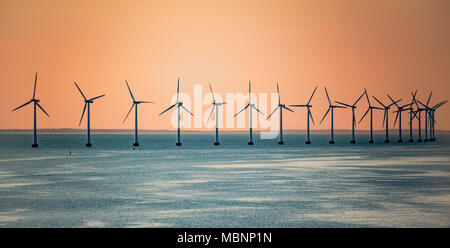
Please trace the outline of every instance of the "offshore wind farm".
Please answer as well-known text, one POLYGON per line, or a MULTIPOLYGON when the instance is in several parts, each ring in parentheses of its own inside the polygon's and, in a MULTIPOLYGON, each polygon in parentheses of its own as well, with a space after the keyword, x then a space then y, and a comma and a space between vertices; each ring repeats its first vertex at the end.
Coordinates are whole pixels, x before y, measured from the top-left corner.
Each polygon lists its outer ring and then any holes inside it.
MULTIPOLYGON (((252 120, 252 108, 265 117, 252 101, 251 86, 249 81, 248 102, 232 119, 249 109, 249 145, 244 145, 245 132, 222 132, 219 143, 219 108, 231 102, 217 100, 210 83, 208 84, 213 106, 208 116, 207 124, 215 111, 215 142, 211 146, 209 131, 186 132, 181 147, 181 110, 194 116, 183 104, 180 95, 180 79, 178 78, 174 103, 159 114, 160 116, 177 106, 176 129, 172 133, 144 130, 138 143, 138 104, 152 102, 136 100, 129 84, 125 81, 132 105, 122 122, 126 121, 131 112, 135 108, 134 142, 130 148, 127 132, 96 132, 96 146, 91 148, 90 105, 105 94, 87 99, 76 82, 74 83, 85 103, 79 125, 87 109, 87 143, 82 147, 83 133, 64 130, 41 134, 41 148, 36 150, 36 124, 33 130, 34 142, 30 149, 26 144, 28 133, 0 132, 0 198, 14 195, 14 200, 1 201, 0 226, 9 227, 259 227, 448 227, 450 214, 448 192, 442 188, 450 189, 450 133, 438 132, 439 139, 435 138, 435 117, 433 111, 446 104, 446 100, 430 106, 431 93, 426 105, 416 99, 417 91, 411 94, 412 99, 407 105, 400 105, 387 94, 392 103, 386 106, 374 96, 372 96, 383 108, 372 106, 366 88, 352 105, 337 100, 334 106, 325 86, 324 93, 329 106, 320 123, 331 113, 329 143, 326 130, 310 132, 309 121, 314 121, 310 108, 317 86, 305 105, 289 105, 293 107, 307 107, 307 130, 283 130, 283 109, 296 113, 281 102, 279 83, 276 84, 276 105, 266 120, 278 114, 278 144, 283 145, 282 149, 262 134, 265 130, 259 129, 254 136, 252 120), (334 108, 352 108, 352 129, 334 133, 334 108), (356 105, 365 96, 368 107, 359 121, 370 115, 370 130, 356 130, 356 105), (402 111, 410 111, 410 140, 417 136, 417 142, 401 143, 401 115, 402 111), (399 142, 389 143, 388 125, 390 106, 397 106, 393 129, 398 119, 399 142), (427 142, 421 142, 420 118, 416 117, 420 128, 413 131, 413 119, 422 111, 426 111, 427 142), (382 129, 373 131, 373 109, 384 111, 382 129), (433 204, 433 212, 422 204, 433 204), (176 132, 176 148, 171 144, 176 132), (369 133, 369 143, 361 142, 369 133), (346 137, 351 133, 351 143, 346 137), (126 210, 127 217, 121 217, 126 210)), ((14 111, 35 100, 37 73, 32 100, 14 109, 14 111)))
POLYGON ((0 228, 23 227, 181 227, 272 227, 276 228, 309 227, 450 227, 450 110, 449 105, 450 31, 450 1, 349 1, 282 0, 240 1, 83 1, 69 0, 52 2, 37 0, 33 1, 0 1, 0 72, 2 76, 0 87, 0 228))

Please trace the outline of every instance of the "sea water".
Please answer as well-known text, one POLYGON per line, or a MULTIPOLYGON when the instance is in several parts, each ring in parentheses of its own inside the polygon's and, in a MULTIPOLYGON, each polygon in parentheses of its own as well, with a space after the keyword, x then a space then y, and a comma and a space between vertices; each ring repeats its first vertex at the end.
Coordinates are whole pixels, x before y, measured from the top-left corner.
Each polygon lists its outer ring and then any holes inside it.
POLYGON ((31 148, 32 134, 0 134, 0 227, 450 227, 450 135, 440 134, 435 142, 408 143, 405 135, 404 143, 398 144, 393 135, 389 144, 384 144, 384 135, 375 135, 375 144, 368 144, 368 135, 358 135, 357 144, 349 144, 350 135, 335 135, 335 145, 328 144, 329 135, 315 134, 311 136, 312 145, 306 145, 304 134, 288 134, 284 136, 285 145, 279 145, 276 139, 260 139, 257 132, 254 137, 255 145, 249 147, 247 134, 224 134, 220 136, 220 146, 214 146, 214 134, 182 134, 182 147, 175 146, 176 134, 140 134, 140 147, 133 148, 133 134, 98 134, 92 133, 92 147, 86 149, 84 134, 39 134, 39 148, 31 148))

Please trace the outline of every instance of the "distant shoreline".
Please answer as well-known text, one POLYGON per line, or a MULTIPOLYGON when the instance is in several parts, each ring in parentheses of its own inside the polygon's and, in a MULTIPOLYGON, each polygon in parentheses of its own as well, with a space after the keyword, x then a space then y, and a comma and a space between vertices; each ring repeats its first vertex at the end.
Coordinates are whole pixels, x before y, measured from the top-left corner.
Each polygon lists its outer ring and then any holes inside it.
MULTIPOLYGON (((38 129, 38 132, 42 134, 83 134, 87 131, 84 129, 80 129, 63 128, 59 129, 38 129)), ((91 132, 97 133, 110 134, 129 134, 134 132, 134 129, 91 129, 91 132)), ((0 134, 15 134, 32 133, 34 129, 0 129, 0 134)), ((139 130, 139 134, 172 134, 178 132, 175 130, 143 130, 139 130)), ((243 130, 220 130, 220 133, 225 134, 248 134, 248 129, 243 130)), ((182 130, 183 133, 201 134, 214 132, 216 129, 206 130, 188 130, 182 130)), ((284 133, 289 134, 306 134, 306 130, 283 130, 284 133)), ((330 130, 324 129, 326 130, 310 130, 310 134, 329 134, 330 130)), ((334 132, 336 134, 351 134, 351 130, 343 129, 335 129, 334 132)), ((450 134, 450 130, 436 130, 435 132, 439 134, 450 134)), ((356 134, 368 134, 370 130, 356 130, 356 134)), ((373 130, 374 134, 384 134, 386 130, 382 129, 377 130, 373 130)), ((389 129, 389 133, 393 135, 398 133, 398 129, 389 129)), ((260 130, 254 130, 254 132, 268 132, 271 130, 262 129, 260 130)), ((407 135, 410 129, 403 129, 404 134, 407 135)), ((413 132, 416 134, 418 130, 413 128, 413 132)), ((424 135, 424 131, 422 128, 422 132, 424 135)))

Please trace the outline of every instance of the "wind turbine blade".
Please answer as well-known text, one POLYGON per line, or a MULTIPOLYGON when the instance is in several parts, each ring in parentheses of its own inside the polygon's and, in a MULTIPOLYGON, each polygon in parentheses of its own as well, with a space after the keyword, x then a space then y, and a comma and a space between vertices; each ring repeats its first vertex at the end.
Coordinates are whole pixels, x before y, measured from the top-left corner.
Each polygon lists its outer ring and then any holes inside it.
POLYGON ((326 87, 324 87, 325 89, 326 95, 329 102, 330 107, 332 105, 327 91, 326 87))
POLYGON ((373 109, 384 110, 383 108, 378 107, 374 107, 372 106, 373 109))
POLYGON ((364 88, 365 93, 367 101, 369 106, 371 106, 371 105, 368 95, 366 88, 364 88))
POLYGON ((417 109, 419 109, 420 108, 418 104, 417 100, 416 98, 414 102, 415 104, 417 109))
POLYGON ((80 120, 79 125, 80 126, 83 119, 84 114, 86 109, 86 107, 88 103, 86 102, 83 109, 82 115, 80 120))
POLYGON ((144 101, 138 101, 138 103, 154 103, 156 102, 144 101))
MULTIPOLYGON (((391 98, 389 94, 387 94, 388 98, 393 102, 391 103, 395 104, 398 108, 399 106, 396 101, 395 101, 391 98)), ((390 104, 389 106, 391 106, 390 104)))
POLYGON ((359 123, 361 123, 361 122, 365 117, 369 111, 370 109, 369 107, 363 116, 360 120, 359 123))
POLYGON ((248 102, 250 105, 251 101, 251 81, 249 81, 249 102, 248 102))
POLYGON ((159 116, 163 114, 172 108, 176 105, 178 105, 176 104, 178 103, 174 104, 159 114, 159 116))
POLYGON ((432 95, 432 91, 431 91, 428 99, 426 105, 428 105, 430 101, 432 95))
POLYGON ((12 110, 13 111, 14 111, 23 107, 27 105, 33 101, 31 100, 18 107, 12 110))
POLYGON ((191 114, 192 117, 194 115, 186 108, 182 105, 179 106, 186 111, 190 114, 191 114))
POLYGON ((443 101, 439 103, 432 107, 432 109, 436 109, 447 103, 447 99, 446 101, 443 101))
POLYGON ((308 113, 310 116, 313 123, 313 125, 315 125, 313 117, 310 111, 308 111, 308 113))
POLYGON ((281 103, 279 90, 279 86, 277 81, 277 88, 278 98, 279 106, 281 103))
POLYGON ((387 106, 388 108, 395 104, 397 106, 398 106, 397 103, 398 103, 403 99, 399 99, 401 100, 398 100, 394 102, 387 106))
POLYGON ((331 108, 330 106, 327 111, 320 122, 321 124, 329 112, 331 108))
POLYGON ((282 108, 283 108, 294 113, 294 111, 290 109, 285 106, 282 106, 282 108))
POLYGON ((411 103, 414 103, 416 99, 417 91, 417 89, 414 93, 412 92, 411 91, 412 98, 411 103))
POLYGON ((177 104, 179 101, 179 79, 178 77, 177 90, 177 104))
POLYGON ((75 81, 74 82, 75 84, 81 94, 86 101, 87 99, 79 87, 75 81))
POLYGON ((356 101, 353 105, 356 105, 363 96, 365 93, 365 91, 356 101))
POLYGON ((273 111, 266 119, 269 119, 276 111, 279 107, 279 104, 273 111))
POLYGON ((380 102, 376 97, 372 96, 379 104, 385 108, 387 107, 382 103, 381 104, 381 100, 380 102))
POLYGON ((290 105, 288 106, 295 107, 305 107, 308 105, 290 105))
POLYGON ((442 106, 446 104, 448 101, 449 100, 445 100, 442 104, 437 107, 437 108, 442 106))
POLYGON ((37 106, 49 117, 49 115, 40 104, 36 102, 37 106))
POLYGON ((263 115, 265 114, 259 110, 259 109, 253 106, 251 107, 253 108, 258 112, 263 115))
POLYGON ((395 127, 399 114, 401 111, 397 111, 396 117, 394 123, 394 127, 395 127))
POLYGON ((132 106, 127 114, 124 119, 122 125, 124 123, 132 110, 135 105, 135 103, 133 103, 132 106))
POLYGON ((213 105, 213 107, 212 108, 208 119, 207 121, 208 123, 213 113, 216 106, 217 105, 213 105))
POLYGON ((311 101, 317 89, 317 86, 316 86, 308 102, 307 103, 308 106, 311 101))
POLYGON ((400 108, 404 108, 404 107, 412 105, 412 103, 408 103, 410 104, 406 104, 400 107, 400 108))
POLYGON ((133 100, 134 102, 135 100, 135 99, 128 84, 127 80, 125 80, 127 87, 131 96, 133 100))
POLYGON ((31 99, 35 99, 36 86, 37 82, 37 73, 36 71, 35 77, 34 90, 33 94, 33 98, 31 99))
POLYGON ((240 113, 249 107, 249 104, 247 104, 244 108, 233 116, 234 117, 235 117, 240 113))
POLYGON ((421 102, 422 101, 417 100, 418 103, 421 104, 424 108, 429 109, 429 107, 421 102))
POLYGON ((352 106, 338 101, 334 101, 337 103, 351 108, 354 106, 352 106))
POLYGON ((215 99, 213 91, 210 83, 209 84, 210 89, 213 99, 214 104, 215 103, 215 99))
POLYGON ((94 100, 102 97, 106 95, 104 94, 90 99, 89 100, 89 101, 93 101, 94 100))
POLYGON ((383 119, 382 126, 386 125, 385 124, 387 112, 389 110, 385 109, 383 119))

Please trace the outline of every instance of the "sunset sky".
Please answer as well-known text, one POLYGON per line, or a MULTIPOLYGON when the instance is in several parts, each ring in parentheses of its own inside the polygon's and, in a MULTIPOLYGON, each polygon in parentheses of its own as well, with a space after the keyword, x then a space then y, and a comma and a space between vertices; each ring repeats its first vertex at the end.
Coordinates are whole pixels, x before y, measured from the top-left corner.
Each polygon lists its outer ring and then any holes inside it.
MULTIPOLYGON (((83 0, 0 0, 0 129, 32 129, 32 105, 11 113, 12 109, 26 102, 32 97, 35 71, 38 73, 37 95, 50 118, 38 113, 38 128, 77 128, 84 102, 72 81, 76 81, 88 97, 107 94, 91 106, 91 129, 117 129, 134 127, 134 115, 122 125, 123 119, 131 106, 131 100, 124 81, 128 80, 136 98, 157 102, 139 107, 139 126, 143 129, 174 129, 171 125, 172 112, 162 116, 157 115, 173 103, 171 99, 176 90, 177 78, 180 77, 180 89, 193 98, 195 85, 203 85, 203 95, 209 93, 208 81, 212 84, 215 92, 223 96, 227 93, 247 93, 249 79, 255 94, 276 92, 276 82, 279 81, 282 100, 285 104, 305 104, 315 86, 320 86, 312 102, 312 113, 316 122, 312 129, 329 129, 329 119, 318 125, 328 106, 323 86, 326 86, 332 99, 350 103, 354 102, 364 89, 384 102, 388 102, 387 93, 406 104, 411 101, 410 92, 417 89, 419 101, 425 102, 432 89, 431 106, 450 97, 450 1, 446 0, 310 0, 306 1, 262 0, 191 1, 83 0)), ((294 109, 295 113, 283 112, 285 129, 306 129, 306 109, 294 109)), ((335 111, 335 129, 351 129, 351 111, 346 109, 335 111)), ((436 111, 437 129, 450 129, 450 103, 436 111)), ((381 129, 382 111, 375 113, 374 128, 381 129)), ((357 110, 358 121, 366 109, 367 104, 364 99, 357 110)), ((366 119, 356 128, 369 129, 369 123, 366 119)), ((204 104, 202 114, 208 115, 209 104, 204 104)), ((406 127, 408 122, 405 113, 402 125, 406 127)), ((272 109, 262 108, 263 112, 268 115, 272 109)), ((244 106, 235 106, 234 114, 244 106)), ((392 125, 395 114, 390 114, 392 125)))

